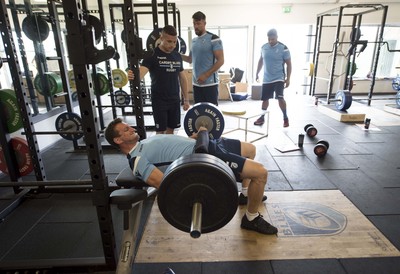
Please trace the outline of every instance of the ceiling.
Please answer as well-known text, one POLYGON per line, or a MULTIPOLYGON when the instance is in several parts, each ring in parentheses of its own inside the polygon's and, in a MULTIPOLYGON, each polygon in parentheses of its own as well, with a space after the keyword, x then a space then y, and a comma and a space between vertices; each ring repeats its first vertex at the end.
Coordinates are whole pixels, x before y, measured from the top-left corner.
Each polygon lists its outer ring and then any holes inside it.
MULTIPOLYGON (((383 0, 385 1, 367 0, 356 1, 346 0, 200 0, 173 0, 168 2, 172 3, 176 3, 178 7, 185 5, 203 6, 216 5, 226 5, 224 4, 233 5, 241 5, 264 4, 268 3, 269 4, 294 5, 311 4, 332 4, 343 5, 351 3, 354 4, 361 3, 365 4, 370 3, 376 4, 393 3, 398 3, 400 0, 383 0)), ((151 3, 151 0, 133 0, 133 3, 151 3)), ((108 2, 113 3, 121 3, 123 0, 108 0, 108 2)), ((158 0, 157 3, 163 3, 163 0, 158 0)), ((89 3, 93 1, 97 3, 97 0, 89 0, 89 3)), ((107 3, 107 0, 103 1, 107 3)))

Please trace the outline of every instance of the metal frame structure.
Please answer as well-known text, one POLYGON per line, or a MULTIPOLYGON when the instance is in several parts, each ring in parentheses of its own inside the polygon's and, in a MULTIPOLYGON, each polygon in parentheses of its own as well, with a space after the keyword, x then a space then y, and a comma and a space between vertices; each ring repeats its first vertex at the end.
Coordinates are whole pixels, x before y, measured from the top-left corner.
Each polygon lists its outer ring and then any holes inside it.
MULTIPOLYGON (((388 6, 380 4, 351 4, 339 7, 335 9, 322 13, 317 16, 316 30, 313 56, 314 70, 311 80, 309 95, 315 96, 316 81, 318 78, 318 71, 320 54, 329 53, 333 54, 330 70, 330 74, 328 80, 327 103, 332 97, 332 93, 338 50, 341 45, 346 43, 350 44, 353 42, 340 42, 340 32, 342 25, 343 16, 347 16, 352 17, 352 22, 351 26, 354 31, 355 28, 359 29, 361 25, 363 15, 373 12, 382 11, 381 23, 377 40, 376 42, 367 42, 376 44, 373 64, 372 79, 368 95, 368 105, 370 105, 375 83, 375 79, 379 58, 381 47, 384 43, 383 38, 384 29, 386 21, 388 6), (332 51, 321 51, 321 37, 324 27, 324 17, 337 17, 336 33, 332 51), (356 10, 356 12, 345 12, 348 10, 356 10)), ((345 77, 346 80, 343 87, 344 90, 348 90, 352 80, 351 67, 355 60, 355 54, 352 54, 347 63, 347 69, 345 77)))

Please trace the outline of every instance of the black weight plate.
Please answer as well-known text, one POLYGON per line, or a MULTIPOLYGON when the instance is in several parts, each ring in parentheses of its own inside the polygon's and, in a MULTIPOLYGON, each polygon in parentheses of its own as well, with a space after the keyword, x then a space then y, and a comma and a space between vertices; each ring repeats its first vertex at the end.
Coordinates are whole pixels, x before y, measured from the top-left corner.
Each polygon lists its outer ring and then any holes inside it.
POLYGON ((346 111, 351 106, 352 102, 352 96, 350 92, 346 90, 340 90, 336 93, 335 98, 335 100, 338 100, 335 102, 335 106, 337 110, 342 111, 346 111))
POLYGON ((78 93, 76 92, 72 92, 71 97, 73 102, 74 101, 78 101, 78 93))
POLYGON ((130 97, 127 92, 126 92, 122 90, 118 90, 114 92, 114 100, 117 106, 128 106, 130 102, 130 97))
POLYGON ((178 229, 190 233, 192 217, 192 204, 199 201, 202 205, 202 221, 201 232, 206 233, 211 232, 223 227, 232 219, 236 212, 238 203, 238 191, 235 177, 231 169, 221 160, 209 154, 192 154, 180 158, 173 162, 164 173, 163 180, 158 192, 158 205, 161 213, 166 220, 173 226, 178 229))
POLYGON ((187 47, 185 42, 179 35, 178 37, 177 48, 176 46, 175 50, 182 54, 185 54, 187 49, 187 47))
POLYGON ((127 37, 126 36, 126 31, 124 30, 122 30, 121 34, 121 38, 122 42, 126 44, 127 37))
POLYGON ((27 15, 22 22, 22 29, 24 33, 30 40, 38 42, 41 42, 47 39, 49 34, 50 29, 48 23, 39 15, 33 15, 31 16, 27 15))
POLYGON ((60 136, 67 140, 71 140, 71 141, 80 139, 82 136, 83 138, 82 118, 77 114, 70 112, 66 112, 61 114, 56 118, 55 125, 57 131, 67 131, 74 132, 78 131, 82 132, 82 133, 60 133, 60 136))
POLYGON ((162 28, 156 28, 158 29, 154 29, 149 35, 146 41, 146 47, 148 51, 153 51, 161 42, 160 38, 161 36, 162 28))
POLYGON ((214 104, 208 103, 198 103, 188 110, 184 118, 184 126, 186 134, 190 136, 194 133, 196 133, 201 126, 206 127, 209 133, 210 139, 216 139, 220 138, 223 132, 224 128, 224 118, 222 113, 214 104))
POLYGON ((89 26, 90 24, 93 28, 94 29, 95 43, 98 44, 100 43, 102 35, 104 28, 103 24, 101 23, 100 19, 95 16, 91 15, 89 15, 89 26))

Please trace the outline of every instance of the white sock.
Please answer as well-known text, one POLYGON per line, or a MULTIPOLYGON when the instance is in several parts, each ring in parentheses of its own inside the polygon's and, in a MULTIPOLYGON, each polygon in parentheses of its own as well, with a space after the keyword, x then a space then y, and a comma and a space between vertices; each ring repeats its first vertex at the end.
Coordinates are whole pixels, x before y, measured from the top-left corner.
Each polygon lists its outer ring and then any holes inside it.
POLYGON ((246 198, 248 195, 248 187, 242 187, 241 192, 246 198))
POLYGON ((249 221, 251 221, 255 219, 255 218, 259 216, 259 215, 258 211, 257 213, 251 213, 246 210, 246 216, 249 221))

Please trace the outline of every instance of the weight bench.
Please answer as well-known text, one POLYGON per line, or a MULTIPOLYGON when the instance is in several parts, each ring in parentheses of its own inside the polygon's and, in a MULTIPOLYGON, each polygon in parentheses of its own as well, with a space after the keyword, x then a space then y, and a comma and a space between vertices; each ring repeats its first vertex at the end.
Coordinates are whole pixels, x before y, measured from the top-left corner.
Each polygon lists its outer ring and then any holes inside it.
POLYGON ((150 186, 143 181, 133 175, 131 169, 128 167, 123 169, 116 178, 116 182, 118 186, 123 187, 114 191, 110 194, 110 204, 114 204, 117 205, 118 209, 123 210, 123 228, 124 230, 121 243, 121 248, 117 266, 116 273, 132 273, 132 269, 134 257, 136 250, 135 250, 139 225, 143 206, 143 201, 152 195, 156 193, 156 189, 150 186))

